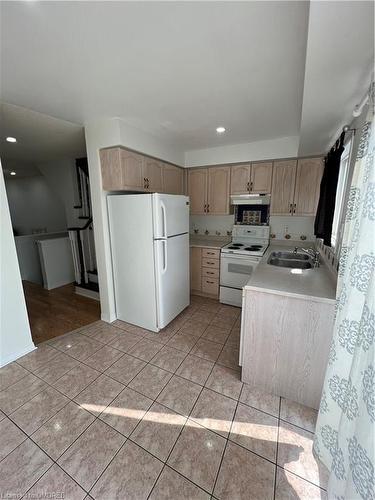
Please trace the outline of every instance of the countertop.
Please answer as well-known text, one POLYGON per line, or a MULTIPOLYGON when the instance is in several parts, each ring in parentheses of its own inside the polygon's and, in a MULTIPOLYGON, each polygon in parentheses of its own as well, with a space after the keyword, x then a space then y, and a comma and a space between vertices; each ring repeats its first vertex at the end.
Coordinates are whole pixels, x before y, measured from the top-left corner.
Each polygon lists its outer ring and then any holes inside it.
POLYGON ((202 236, 190 235, 190 247, 202 247, 207 248, 220 249, 231 241, 231 237, 208 237, 202 236))
POLYGON ((274 266, 267 263, 270 253, 274 251, 293 251, 294 246, 278 245, 270 245, 256 269, 244 289, 255 290, 274 293, 302 298, 315 299, 326 302, 335 302, 336 288, 336 279, 332 273, 325 264, 321 258, 320 262, 320 267, 311 269, 301 270, 301 274, 293 274, 290 268, 286 268, 274 266))

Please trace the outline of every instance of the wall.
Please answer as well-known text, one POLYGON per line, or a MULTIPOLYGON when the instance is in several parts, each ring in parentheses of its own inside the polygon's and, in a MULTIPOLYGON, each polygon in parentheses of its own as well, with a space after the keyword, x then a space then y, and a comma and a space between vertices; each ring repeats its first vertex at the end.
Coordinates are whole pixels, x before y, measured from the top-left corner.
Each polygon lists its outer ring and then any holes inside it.
POLYGON ((54 194, 50 188, 44 177, 42 175, 36 176, 6 180, 6 189, 9 202, 9 206, 11 217, 13 227, 17 230, 17 235, 22 235, 31 234, 33 229, 46 228, 47 232, 54 232, 66 230, 66 217, 64 207, 62 203, 54 194))
POLYGON ((221 164, 254 161, 295 157, 297 156, 299 141, 299 136, 294 136, 262 141, 226 146, 197 150, 187 151, 185 154, 185 166, 190 167, 221 164))
POLYGON ((31 336, 21 279, 16 252, 13 234, 2 169, 0 169, 0 209, 1 227, 0 250, 0 361, 0 367, 35 349, 31 336))
POLYGON ((67 227, 82 225, 82 221, 78 219, 79 213, 79 209, 74 209, 74 205, 78 203, 78 198, 75 165, 75 159, 60 159, 51 161, 38 164, 38 168, 42 173, 48 185, 63 204, 65 212, 67 227))
MULTIPOLYGON (((315 241, 314 230, 314 217, 280 216, 270 216, 270 231, 275 240, 295 241, 301 244, 306 241, 315 241), (306 240, 301 240, 301 236, 306 236, 306 240), (285 238, 286 233, 290 235, 289 239, 285 238)), ((198 234, 204 235, 206 230, 209 230, 209 236, 227 236, 227 231, 231 231, 234 223, 234 215, 223 216, 194 215, 190 217, 190 232, 194 234, 194 230, 198 230, 198 234), (215 232, 220 232, 220 235, 215 232)))

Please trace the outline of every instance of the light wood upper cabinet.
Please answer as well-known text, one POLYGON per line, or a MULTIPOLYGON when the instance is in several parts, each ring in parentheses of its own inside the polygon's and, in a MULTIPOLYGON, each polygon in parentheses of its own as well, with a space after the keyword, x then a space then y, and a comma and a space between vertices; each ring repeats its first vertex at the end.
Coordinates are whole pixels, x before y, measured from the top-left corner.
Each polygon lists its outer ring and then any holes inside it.
POLYGON ((271 196, 271 215, 291 215, 293 211, 294 194, 297 160, 286 160, 284 161, 275 161, 273 167, 273 172, 271 196))
POLYGON ((224 215, 229 214, 230 182, 231 167, 215 167, 208 169, 208 192, 206 213, 213 215, 224 215))
POLYGON ((110 149, 106 149, 100 150, 100 157, 102 177, 102 188, 107 191, 115 190, 120 188, 118 187, 122 185, 121 152, 121 148, 112 148, 110 149))
POLYGON ((163 192, 163 163, 155 159, 146 157, 144 161, 143 175, 146 189, 147 191, 156 192, 163 192))
POLYGON ((181 195, 184 193, 184 173, 183 169, 167 164, 163 164, 163 189, 164 193, 181 195))
POLYGON ((249 192, 250 184, 250 173, 251 167, 249 163, 245 165, 236 165, 231 167, 231 195, 238 194, 246 194, 249 192))
POLYGON ((308 159, 298 159, 297 170, 294 199, 293 213, 296 215, 307 216, 311 216, 315 215, 319 198, 320 190, 320 183, 323 171, 323 158, 312 158, 308 159))
POLYGON ((273 162, 260 162, 251 164, 250 185, 250 192, 255 193, 271 193, 272 181, 273 162))
POLYGON ((144 157, 141 155, 124 149, 120 149, 121 155, 121 162, 122 180, 120 189, 124 190, 131 189, 143 190, 144 186, 143 175, 144 161, 144 157))
POLYGON ((190 197, 190 213, 194 215, 206 214, 207 200, 207 184, 208 172, 206 168, 201 169, 197 168, 192 168, 194 169, 189 170, 188 177, 188 193, 190 197))

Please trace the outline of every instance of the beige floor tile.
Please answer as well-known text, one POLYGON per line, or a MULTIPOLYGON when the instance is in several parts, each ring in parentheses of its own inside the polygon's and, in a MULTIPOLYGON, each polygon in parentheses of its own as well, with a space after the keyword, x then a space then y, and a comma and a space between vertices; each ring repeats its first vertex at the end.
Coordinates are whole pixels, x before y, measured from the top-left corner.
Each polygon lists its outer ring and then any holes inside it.
POLYGON ((176 372, 176 374, 191 381, 199 384, 204 385, 214 365, 214 363, 195 356, 189 354, 185 359, 181 365, 176 372))
POLYGON ((239 349, 235 347, 229 345, 225 345, 222 350, 218 359, 217 358, 217 363, 219 364, 235 370, 240 371, 239 360, 239 349))
POLYGON ((4 417, 0 422, 0 462, 20 444, 27 438, 27 435, 22 432, 13 422, 4 416, 4 417))
POLYGON ((200 338, 191 351, 191 354, 212 362, 215 362, 218 358, 223 345, 200 338))
POLYGON ((236 320, 236 318, 228 316, 222 315, 216 315, 213 320, 212 319, 211 325, 217 326, 228 329, 230 331, 234 325, 236 320))
POLYGON ((271 394, 267 394, 247 384, 244 384, 240 398, 241 402, 277 417, 279 416, 279 411, 280 397, 271 394))
POLYGON ((213 341, 214 342, 222 344, 226 344, 225 343, 229 335, 228 331, 226 329, 222 329, 219 327, 210 325, 204 332, 202 336, 204 339, 213 341))
POLYGON ((38 377, 42 379, 49 384, 51 384, 56 381, 65 374, 73 368, 78 365, 79 362, 73 358, 59 351, 59 354, 51 361, 34 372, 38 377))
POLYGON ((64 352, 67 354, 80 361, 84 361, 91 356, 97 351, 103 347, 103 343, 97 341, 91 338, 84 335, 78 334, 75 336, 77 337, 72 344, 68 344, 64 352))
POLYGON ((210 324, 212 320, 216 317, 216 314, 211 312, 203 311, 198 310, 198 311, 194 313, 191 317, 192 322, 197 322, 206 324, 206 325, 210 324))
POLYGON ((152 400, 133 390, 127 387, 126 387, 108 407, 103 412, 99 418, 116 429, 124 435, 129 436, 141 419, 142 419, 152 403, 152 400))
POLYGON ((206 383, 206 387, 224 395, 232 398, 238 400, 243 385, 240 379, 239 372, 236 371, 229 368, 218 365, 215 365, 206 383))
POLYGON ((151 365, 148 365, 130 382, 129 387, 152 399, 156 399, 157 397, 168 382, 172 376, 172 374, 155 366, 151 365))
POLYGON ((136 357, 141 359, 147 362, 151 360, 161 349, 163 346, 162 344, 147 339, 143 339, 136 344, 133 348, 129 350, 129 354, 136 357))
POLYGON ((120 338, 123 333, 123 330, 115 327, 106 323, 105 323, 95 328, 83 328, 81 332, 82 334, 90 337, 102 343, 107 344, 114 341, 119 338, 120 338))
POLYGON ((328 472, 324 465, 319 460, 314 457, 312 449, 314 434, 287 423, 281 421, 279 429, 279 440, 277 458, 277 464, 290 472, 294 473, 302 478, 307 480, 319 487, 326 489, 328 480, 328 472))
POLYGON ((25 403, 31 399, 37 394, 47 387, 46 383, 32 374, 28 374, 28 376, 20 380, 3 391, 0 392, 0 409, 6 414, 10 414, 25 403))
POLYGON ((298 426, 302 428, 311 432, 314 432, 318 413, 317 411, 313 409, 290 400, 289 399, 281 398, 281 402, 280 417, 281 419, 298 426))
POLYGON ((202 323, 197 321, 193 319, 187 319, 185 323, 183 325, 180 331, 181 333, 195 336, 200 337, 206 329, 207 327, 207 323, 202 323))
POLYGON ((169 371, 173 373, 177 370, 185 358, 187 353, 165 346, 151 359, 150 363, 155 365, 165 370, 169 371))
POLYGON ((236 401, 232 399, 217 393, 208 389, 204 388, 200 395, 192 412, 191 413, 190 418, 205 427, 213 431, 226 437, 228 436, 237 405, 236 401))
POLYGON ((275 500, 327 500, 327 495, 325 491, 293 474, 278 467, 277 470, 275 494, 275 500))
POLYGON ((125 441, 127 439, 112 428, 99 420, 97 420, 86 429, 86 430, 60 458, 58 461, 59 465, 81 486, 88 491, 104 470, 125 441))
POLYGON ((233 423, 229 439, 239 444, 263 457, 268 459, 273 462, 276 462, 276 456, 278 429, 278 419, 270 415, 243 404, 239 403, 233 423))
POLYGON ((5 414, 0 410, 0 422, 5 418, 5 414))
POLYGON ((229 442, 228 443, 218 477, 214 492, 214 496, 221 500, 245 499, 248 500, 273 500, 274 487, 275 465, 243 448, 233 443, 229 442))
POLYGON ((52 459, 57 460, 88 426, 94 421, 95 417, 91 414, 73 402, 70 402, 53 417, 49 420, 32 435, 32 438, 52 459))
POLYGON ((105 374, 126 385, 146 366, 146 363, 143 361, 134 357, 125 354, 116 362, 109 368, 105 371, 105 374))
POLYGON ((83 500, 86 496, 86 492, 74 481, 55 463, 28 492, 27 495, 30 498, 56 498, 57 494, 61 495, 60 498, 67 500, 83 500))
POLYGON ((124 332, 119 338, 114 341, 110 343, 111 346, 121 351, 125 352, 129 352, 137 343, 143 339, 143 335, 126 332, 124 332))
POLYGON ((187 423, 184 428, 168 460, 169 465, 190 480, 207 491, 211 492, 214 486, 216 475, 220 464, 226 441, 224 438, 210 431, 188 419, 187 423))
POLYGON ((64 406, 69 402, 69 399, 51 387, 47 387, 46 389, 38 394, 33 398, 11 414, 11 419, 26 433, 30 435, 40 427, 60 410, 64 406))
POLYGON ((72 399, 82 391, 100 375, 100 373, 92 368, 81 363, 78 364, 78 365, 68 372, 55 382, 52 385, 61 392, 67 396, 72 399))
POLYGON ((42 344, 30 353, 18 359, 17 363, 27 369, 27 370, 34 371, 38 369, 44 365, 48 363, 59 354, 59 351, 53 348, 46 344, 42 344))
POLYGON ((153 404, 131 435, 131 439, 164 462, 167 458, 173 446, 177 439, 182 428, 186 421, 186 417, 183 416, 168 408, 157 403, 153 404))
POLYGON ((146 451, 141 448, 132 442, 128 441, 123 447, 94 487, 91 493, 95 500, 122 499, 146 499, 151 491, 153 486, 162 470, 163 464, 146 451))
POLYGON ((79 343, 81 339, 81 334, 79 333, 80 329, 79 330, 62 335, 47 341, 46 344, 54 348, 64 352, 68 351, 75 343, 79 343))
POLYGON ((20 445, 2 461, 0 463, 0 491, 3 498, 21 498, 26 492, 50 467, 53 463, 43 451, 38 448, 29 438, 20 445))
POLYGON ((5 390, 9 386, 15 383, 26 376, 29 372, 21 366, 14 362, 0 368, 0 391, 5 390))
POLYGON ((168 326, 157 333, 153 332, 148 332, 145 336, 144 338, 147 339, 160 343, 164 345, 172 338, 179 329, 179 325, 174 324, 170 323, 168 326))
POLYGON ((220 316, 224 316, 237 318, 241 313, 241 308, 224 304, 222 304, 219 309, 217 313, 220 316))
POLYGON ((215 313, 217 314, 220 308, 221 307, 219 303, 210 303, 206 304, 202 304, 201 308, 199 309, 202 311, 207 311, 211 313, 215 313))
POLYGON ((210 500, 210 495, 205 492, 191 482, 169 467, 165 466, 148 500, 193 500, 210 500))
POLYGON ((91 356, 85 360, 85 364, 86 364, 97 370, 102 371, 102 372, 106 370, 114 363, 120 358, 124 355, 124 353, 110 346, 106 345, 99 350, 91 356))
POLYGON ((240 342, 240 331, 235 331, 232 329, 229 336, 226 341, 226 345, 231 345, 235 347, 239 348, 240 342))
POLYGON ((171 347, 180 350, 184 352, 189 353, 197 341, 197 337, 191 336, 193 335, 183 334, 178 332, 168 343, 168 347, 171 347))
POLYGON ((81 406, 81 407, 97 416, 113 401, 124 388, 124 385, 113 379, 103 374, 102 374, 79 394, 74 398, 75 402, 81 406))
POLYGON ((189 415, 201 391, 201 386, 178 376, 174 375, 170 380, 156 400, 167 407, 183 415, 189 415))

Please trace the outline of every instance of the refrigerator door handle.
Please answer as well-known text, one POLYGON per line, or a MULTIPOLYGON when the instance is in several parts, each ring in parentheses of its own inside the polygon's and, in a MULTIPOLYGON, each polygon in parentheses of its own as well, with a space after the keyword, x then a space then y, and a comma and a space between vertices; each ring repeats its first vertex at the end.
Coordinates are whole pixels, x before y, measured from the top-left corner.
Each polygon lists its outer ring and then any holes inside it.
POLYGON ((162 202, 164 201, 160 201, 160 205, 162 213, 163 229, 163 233, 162 238, 167 238, 167 227, 166 212, 166 208, 164 203, 162 202))
POLYGON ((163 251, 163 265, 161 273, 164 274, 166 273, 167 269, 167 261, 168 257, 167 248, 168 242, 167 244, 167 239, 163 240, 162 239, 163 251))

